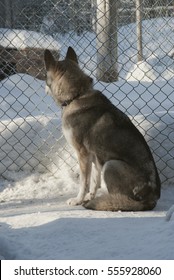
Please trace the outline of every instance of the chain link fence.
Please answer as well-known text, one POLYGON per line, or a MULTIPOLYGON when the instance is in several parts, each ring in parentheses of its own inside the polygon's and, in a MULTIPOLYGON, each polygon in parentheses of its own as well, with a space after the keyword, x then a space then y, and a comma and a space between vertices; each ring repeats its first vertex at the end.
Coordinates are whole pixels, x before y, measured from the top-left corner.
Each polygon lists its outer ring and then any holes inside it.
POLYGON ((95 88, 102 90, 104 94, 108 96, 112 102, 128 115, 143 134, 151 148, 163 182, 174 182, 174 109, 173 105, 174 95, 174 1, 168 0, 127 0, 123 1, 107 0, 22 0, 1 0, 0 19, 0 152, 0 171, 1 177, 7 178, 9 172, 14 172, 22 170, 29 171, 50 172, 56 176, 57 172, 67 167, 75 172, 78 168, 76 159, 71 149, 67 144, 62 134, 61 125, 61 109, 56 106, 52 98, 45 94, 45 72, 43 60, 43 51, 47 48, 51 50, 55 57, 64 56, 68 46, 72 46, 78 55, 81 68, 93 78, 95 88))

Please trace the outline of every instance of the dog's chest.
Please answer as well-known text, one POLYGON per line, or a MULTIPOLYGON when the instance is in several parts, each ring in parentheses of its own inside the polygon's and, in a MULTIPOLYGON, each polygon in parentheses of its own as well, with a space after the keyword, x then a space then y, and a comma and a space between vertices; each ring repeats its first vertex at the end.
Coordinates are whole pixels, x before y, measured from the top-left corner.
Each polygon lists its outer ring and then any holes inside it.
POLYGON ((70 145, 74 147, 74 142, 73 129, 70 127, 64 125, 62 128, 63 132, 64 135, 67 141, 70 145))

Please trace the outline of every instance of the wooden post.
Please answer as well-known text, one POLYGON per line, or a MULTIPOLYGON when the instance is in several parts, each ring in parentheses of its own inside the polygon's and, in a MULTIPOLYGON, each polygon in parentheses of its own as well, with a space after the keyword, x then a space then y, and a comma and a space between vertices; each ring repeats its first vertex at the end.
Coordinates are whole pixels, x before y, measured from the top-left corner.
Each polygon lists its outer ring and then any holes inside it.
POLYGON ((137 32, 137 56, 138 62, 143 60, 143 56, 142 39, 142 0, 136 0, 136 16, 137 32))
POLYGON ((5 27, 8 28, 12 28, 12 20, 13 22, 12 17, 12 1, 10 0, 6 0, 4 1, 5 7, 5 16, 6 14, 5 23, 5 27))
POLYGON ((118 80, 117 59, 117 6, 118 1, 112 0, 97 0, 97 20, 96 24, 97 42, 97 79, 104 82, 112 82, 118 80))

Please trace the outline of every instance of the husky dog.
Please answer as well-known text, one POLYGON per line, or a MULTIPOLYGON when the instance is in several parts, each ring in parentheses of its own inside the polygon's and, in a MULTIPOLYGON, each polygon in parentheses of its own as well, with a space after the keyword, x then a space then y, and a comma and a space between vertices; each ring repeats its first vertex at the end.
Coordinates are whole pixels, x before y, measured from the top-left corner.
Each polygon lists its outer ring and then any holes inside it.
POLYGON ((93 89, 93 80, 88 76, 79 68, 77 56, 73 49, 69 46, 65 59, 61 61, 56 61, 49 50, 45 50, 44 56, 47 74, 46 87, 48 92, 62 108, 62 124, 64 136, 69 144, 75 149, 80 167, 80 189, 77 197, 68 200, 69 205, 82 205, 89 209, 108 211, 137 211, 150 210, 154 208, 160 196, 160 190, 161 186, 159 177, 153 157, 149 148, 143 136, 126 115, 111 103, 100 91, 93 89), (101 173, 108 190, 107 194, 96 197, 96 193, 101 183, 101 173), (93 162, 96 172, 95 184, 90 185, 92 164, 93 162))

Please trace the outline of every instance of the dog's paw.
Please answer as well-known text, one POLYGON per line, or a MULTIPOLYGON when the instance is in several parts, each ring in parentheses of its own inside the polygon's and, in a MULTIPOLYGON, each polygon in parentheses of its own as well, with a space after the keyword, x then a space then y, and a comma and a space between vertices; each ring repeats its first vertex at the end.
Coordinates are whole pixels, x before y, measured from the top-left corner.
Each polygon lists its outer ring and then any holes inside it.
POLYGON ((90 192, 86 194, 84 201, 86 202, 92 200, 95 196, 95 194, 91 192, 90 192))
POLYGON ((81 205, 82 204, 82 200, 81 202, 78 198, 72 198, 67 200, 67 204, 71 206, 81 205))

